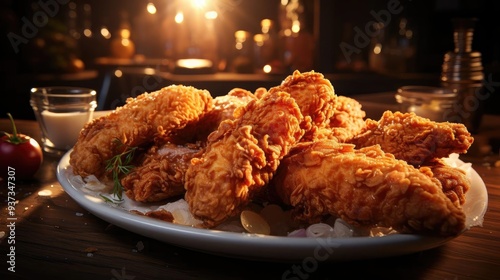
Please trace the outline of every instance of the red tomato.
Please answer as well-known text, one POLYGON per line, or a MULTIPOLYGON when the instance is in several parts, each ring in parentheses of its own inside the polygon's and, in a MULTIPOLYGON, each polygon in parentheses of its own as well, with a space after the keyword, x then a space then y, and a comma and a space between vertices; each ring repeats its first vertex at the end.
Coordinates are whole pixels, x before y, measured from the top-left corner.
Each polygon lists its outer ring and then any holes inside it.
POLYGON ((0 138, 0 177, 7 180, 7 177, 12 177, 16 180, 23 180, 32 178, 40 167, 43 159, 43 155, 42 150, 37 141, 30 137, 22 134, 18 134, 13 120, 9 113, 9 116, 13 125, 13 134, 6 134, 0 138))

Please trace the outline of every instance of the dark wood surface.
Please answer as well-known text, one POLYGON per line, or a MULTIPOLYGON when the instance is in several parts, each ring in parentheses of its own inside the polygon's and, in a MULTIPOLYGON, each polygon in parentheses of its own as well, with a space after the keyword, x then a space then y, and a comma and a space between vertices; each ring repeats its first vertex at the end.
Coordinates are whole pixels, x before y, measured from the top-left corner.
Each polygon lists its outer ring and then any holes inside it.
MULTIPOLYGON (((0 279, 292 279, 345 279, 353 277, 366 279, 496 279, 500 273, 500 167, 495 165, 498 160, 498 144, 500 137, 500 116, 486 116, 483 125, 469 154, 462 159, 473 163, 473 167, 483 179, 487 187, 489 199, 487 212, 482 227, 475 227, 456 238, 437 248, 408 255, 359 261, 310 263, 306 262, 284 263, 241 260, 197 252, 161 242, 133 233, 110 224, 89 213, 65 193, 56 178, 56 168, 60 158, 45 155, 43 165, 32 181, 16 182, 16 215, 15 228, 12 232, 6 225, 9 221, 7 214, 7 185, 4 181, 0 185, 0 197, 2 205, 0 217, 0 271, 0 279), (10 256, 13 248, 15 255, 15 272, 8 271, 10 256), (14 235, 15 244, 8 244, 10 235, 14 235), (51 194, 45 197, 40 191, 50 190, 51 194), (494 152, 489 152, 489 146, 494 152)), ((19 131, 40 140, 40 131, 35 121, 15 121, 19 131)), ((3 118, 0 122, 0 131, 10 131, 10 123, 3 118)))

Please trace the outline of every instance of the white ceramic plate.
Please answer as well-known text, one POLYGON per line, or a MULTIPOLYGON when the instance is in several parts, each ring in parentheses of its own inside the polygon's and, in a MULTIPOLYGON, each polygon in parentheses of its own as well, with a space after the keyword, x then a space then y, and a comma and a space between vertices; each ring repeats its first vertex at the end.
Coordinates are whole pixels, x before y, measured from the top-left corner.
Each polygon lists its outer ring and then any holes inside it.
MULTIPOLYGON (((237 233, 195 228, 171 223, 131 213, 126 209, 107 203, 100 197, 82 191, 82 185, 69 181, 72 176, 68 153, 61 158, 57 171, 57 177, 65 191, 80 205, 94 215, 108 222, 133 232, 164 242, 190 249, 223 256, 255 260, 276 261, 302 261, 312 258, 317 261, 332 260, 355 260, 393 256, 413 253, 437 247, 456 237, 443 238, 408 234, 394 234, 381 237, 323 238, 260 236, 242 233, 237 233)), ((463 207, 466 214, 469 227, 481 225, 487 206, 488 197, 485 184, 477 173, 471 168, 472 187, 467 194, 467 200, 463 207)))

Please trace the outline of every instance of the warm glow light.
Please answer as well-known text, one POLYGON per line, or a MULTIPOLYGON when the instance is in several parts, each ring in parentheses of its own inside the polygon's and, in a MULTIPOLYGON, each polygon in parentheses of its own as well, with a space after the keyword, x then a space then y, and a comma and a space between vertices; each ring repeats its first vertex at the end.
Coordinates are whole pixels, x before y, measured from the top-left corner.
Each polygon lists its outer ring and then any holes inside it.
POLYGON ((208 68, 212 67, 212 63, 210 60, 204 59, 180 59, 176 62, 179 67, 192 69, 201 68, 208 68))
POLYGON ((49 198, 52 194, 52 191, 50 190, 41 190, 43 191, 39 191, 38 194, 38 195, 43 197, 44 196, 48 196, 49 198))
POLYGON ((293 21, 292 28, 292 32, 295 33, 299 33, 300 29, 300 21, 296 20, 297 21, 293 21))
POLYGON ((283 34, 288 37, 292 35, 292 31, 289 29, 287 29, 283 31, 283 34))
POLYGON ((107 39, 110 39, 111 38, 111 34, 107 28, 107 26, 106 28, 105 26, 101 28, 100 32, 103 37, 107 39))
POLYGON ((207 3, 206 0, 191 0, 191 3, 193 7, 197 9, 201 9, 205 7, 207 3))
POLYGON ((287 5, 289 1, 287 0, 281 0, 281 5, 286 6, 287 5))
POLYGON ((267 65, 263 66, 263 72, 268 73, 270 73, 272 71, 272 67, 270 65, 266 64, 267 65))
POLYGON ((411 39, 413 36, 413 32, 411 30, 407 30, 405 33, 405 37, 408 39, 411 39))
POLYGON ((239 30, 235 32, 235 38, 237 42, 245 42, 248 36, 248 32, 243 30, 239 30))
POLYGON ((119 78, 122 77, 123 74, 121 70, 115 70, 114 75, 119 78))
POLYGON ((205 18, 210 20, 211 18, 212 20, 217 18, 218 16, 217 12, 215 11, 207 11, 205 14, 205 18))
POLYGON ((122 29, 121 28, 120 33, 121 38, 125 39, 129 39, 130 37, 130 30, 128 29, 122 29))
POLYGON ((148 3, 147 5, 147 9, 148 13, 152 14, 156 14, 157 10, 155 5, 152 3, 148 3))
POLYGON ((177 12, 174 19, 176 23, 180 24, 181 23, 184 21, 184 14, 181 12, 177 12))
POLYGON ((85 36, 89 38, 92 37, 92 31, 90 29, 86 28, 86 30, 85 28, 83 32, 84 36, 85 36))
POLYGON ((379 43, 375 45, 373 49, 374 54, 380 54, 382 49, 382 45, 379 43))
POLYGON ((144 74, 149 75, 154 75, 156 73, 155 70, 155 69, 149 67, 144 69, 144 74))
POLYGON ((263 19, 261 22, 261 27, 262 33, 265 33, 263 34, 269 33, 269 31, 272 25, 272 21, 269 19, 263 19))
POLYGON ((255 44, 256 42, 256 45, 260 47, 264 45, 264 41, 265 37, 263 34, 257 34, 253 37, 255 44))
POLYGON ((130 40, 125 38, 124 37, 121 41, 122 45, 125 46, 129 46, 130 42, 130 40))

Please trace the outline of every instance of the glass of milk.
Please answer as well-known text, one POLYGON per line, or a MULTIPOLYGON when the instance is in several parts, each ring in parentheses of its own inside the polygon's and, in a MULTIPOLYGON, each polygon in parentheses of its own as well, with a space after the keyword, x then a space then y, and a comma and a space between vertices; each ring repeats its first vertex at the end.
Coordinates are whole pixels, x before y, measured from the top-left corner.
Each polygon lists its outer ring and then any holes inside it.
POLYGON ((31 89, 31 94, 30 103, 34 111, 37 120, 42 131, 42 144, 44 151, 51 154, 62 155, 73 147, 77 141, 80 132, 86 123, 92 120, 93 113, 97 105, 96 98, 96 91, 92 89, 76 87, 40 87, 31 89))

